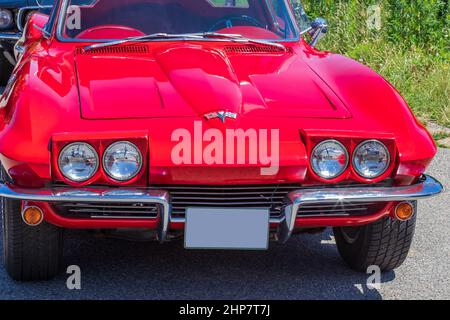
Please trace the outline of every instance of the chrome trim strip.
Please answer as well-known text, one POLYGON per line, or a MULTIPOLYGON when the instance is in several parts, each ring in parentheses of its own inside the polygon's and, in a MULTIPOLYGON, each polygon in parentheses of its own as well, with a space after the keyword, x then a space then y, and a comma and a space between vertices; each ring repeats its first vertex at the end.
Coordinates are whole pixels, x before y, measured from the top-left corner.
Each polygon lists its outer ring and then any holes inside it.
POLYGON ((137 203, 135 202, 154 204, 159 204, 162 208, 162 212, 160 215, 160 224, 158 230, 158 238, 160 242, 166 242, 171 208, 170 203, 169 193, 163 190, 133 189, 126 188, 116 189, 91 189, 87 188, 83 189, 73 189, 64 187, 43 189, 33 189, 17 188, 7 184, 0 184, 0 197, 4 197, 9 199, 33 201, 52 202, 100 202, 123 203, 137 203))
POLYGON ((9 40, 16 41, 20 39, 21 35, 22 34, 16 33, 0 33, 0 39, 3 40, 9 40))
POLYGON ((305 204, 326 203, 335 203, 340 201, 359 202, 364 202, 368 201, 377 202, 406 201, 412 201, 435 196, 443 191, 443 187, 441 183, 432 177, 425 175, 419 183, 410 186, 390 187, 372 187, 357 189, 353 188, 315 189, 294 191, 288 194, 290 203, 285 209, 285 215, 279 229, 278 238, 280 242, 286 242, 290 237, 294 229, 298 210, 300 206, 305 204))
POLYGON ((92 215, 91 218, 94 219, 98 219, 102 220, 106 219, 117 220, 123 219, 136 220, 152 220, 155 219, 151 217, 147 217, 129 216, 121 216, 123 217, 117 216, 102 216, 92 215))

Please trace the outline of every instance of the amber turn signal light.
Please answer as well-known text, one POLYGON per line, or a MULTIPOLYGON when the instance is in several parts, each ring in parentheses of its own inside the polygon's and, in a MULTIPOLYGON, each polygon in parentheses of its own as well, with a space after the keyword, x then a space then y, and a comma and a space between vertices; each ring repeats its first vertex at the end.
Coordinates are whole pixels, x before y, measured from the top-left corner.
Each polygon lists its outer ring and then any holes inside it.
POLYGON ((28 206, 23 209, 22 214, 22 218, 25 223, 30 226, 36 226, 40 224, 43 220, 44 215, 41 209, 35 206, 28 206))
POLYGON ((406 221, 412 218, 414 214, 414 207, 412 203, 408 202, 403 202, 398 205, 395 210, 395 215, 398 220, 402 221, 406 221))

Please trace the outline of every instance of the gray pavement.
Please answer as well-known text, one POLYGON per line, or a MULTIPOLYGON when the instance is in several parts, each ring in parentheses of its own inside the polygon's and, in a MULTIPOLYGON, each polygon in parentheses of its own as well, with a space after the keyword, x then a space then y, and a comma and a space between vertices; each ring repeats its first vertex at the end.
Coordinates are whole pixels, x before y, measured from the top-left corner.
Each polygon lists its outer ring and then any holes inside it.
MULTIPOLYGON (((450 213, 449 193, 419 203, 419 216, 415 239, 409 258, 401 268, 383 275, 380 289, 369 290, 365 284, 367 279, 366 275, 353 272, 344 265, 338 254, 330 231, 319 235, 298 235, 285 245, 272 244, 269 252, 225 252, 185 251, 181 241, 162 245, 155 243, 135 243, 111 239, 95 238, 83 232, 73 231, 66 232, 64 266, 79 265, 82 273, 82 290, 72 291, 66 288, 67 276, 63 271, 59 277, 49 282, 27 283, 16 283, 9 278, 0 265, 0 299, 292 299, 450 299, 450 213)), ((450 150, 441 149, 428 172, 450 188, 450 150)))

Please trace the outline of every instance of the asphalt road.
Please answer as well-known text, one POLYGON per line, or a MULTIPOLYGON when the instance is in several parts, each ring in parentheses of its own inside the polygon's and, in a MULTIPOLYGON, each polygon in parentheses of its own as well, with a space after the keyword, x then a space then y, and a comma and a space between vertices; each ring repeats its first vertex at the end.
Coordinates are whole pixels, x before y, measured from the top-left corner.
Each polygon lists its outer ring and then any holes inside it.
MULTIPOLYGON (((63 273, 53 281, 34 283, 17 283, 9 279, 6 273, 0 267, 0 299, 218 299, 450 299, 450 225, 449 192, 419 204, 420 213, 414 243, 408 259, 402 267, 395 271, 383 275, 380 289, 369 290, 365 284, 368 276, 350 271, 340 259, 330 231, 319 235, 306 235, 296 236, 286 245, 272 244, 269 252, 212 252, 184 251, 181 241, 160 245, 156 243, 134 243, 112 239, 94 238, 82 232, 66 232, 64 266, 79 265, 82 273, 81 290, 70 291, 66 287, 67 274, 63 273)), ((428 172, 450 187, 450 150, 441 150, 428 172)))

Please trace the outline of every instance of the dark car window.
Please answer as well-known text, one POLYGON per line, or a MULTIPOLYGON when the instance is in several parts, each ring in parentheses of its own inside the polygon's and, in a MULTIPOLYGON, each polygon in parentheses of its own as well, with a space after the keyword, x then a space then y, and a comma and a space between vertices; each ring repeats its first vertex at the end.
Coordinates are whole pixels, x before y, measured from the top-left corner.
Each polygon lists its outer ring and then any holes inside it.
POLYGON ((297 33, 286 0, 280 0, 172 0, 168 1, 154 0, 71 0, 65 13, 66 21, 63 34, 66 38, 89 39, 117 39, 145 34, 159 33, 180 34, 187 33, 210 32, 237 33, 252 38, 271 40, 294 39, 297 33))

